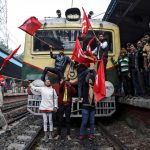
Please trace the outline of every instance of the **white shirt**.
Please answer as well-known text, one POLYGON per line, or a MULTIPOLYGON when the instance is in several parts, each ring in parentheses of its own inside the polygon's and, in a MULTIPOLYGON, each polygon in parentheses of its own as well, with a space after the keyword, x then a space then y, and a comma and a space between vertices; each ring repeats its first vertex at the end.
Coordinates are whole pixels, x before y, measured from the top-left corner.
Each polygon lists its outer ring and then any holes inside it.
POLYGON ((42 100, 39 108, 41 110, 48 110, 52 111, 54 108, 55 106, 57 109, 58 105, 58 99, 55 89, 54 89, 51 87, 45 87, 47 86, 43 87, 36 87, 31 84, 31 89, 41 93, 42 100))
MULTIPOLYGON (((101 48, 104 49, 108 46, 108 42, 106 41, 102 42, 104 43, 100 43, 101 48)), ((97 46, 92 52, 92 54, 96 54, 94 55, 98 54, 97 57, 97 59, 101 59, 99 57, 99 55, 98 53, 100 53, 96 51, 98 51, 97 46)))

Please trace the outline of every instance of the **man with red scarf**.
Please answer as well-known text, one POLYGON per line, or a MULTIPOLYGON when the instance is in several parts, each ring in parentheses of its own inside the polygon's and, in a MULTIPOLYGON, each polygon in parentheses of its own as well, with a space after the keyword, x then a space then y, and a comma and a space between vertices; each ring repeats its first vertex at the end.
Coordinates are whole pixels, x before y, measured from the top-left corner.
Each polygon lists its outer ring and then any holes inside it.
POLYGON ((63 116, 65 113, 66 119, 67 135, 67 139, 70 140, 71 140, 70 133, 70 119, 71 111, 72 97, 75 93, 75 89, 71 84, 69 81, 69 79, 65 79, 65 81, 62 81, 60 84, 59 92, 58 101, 58 121, 57 136, 54 138, 57 140, 60 138, 61 134, 62 125, 63 121, 63 116))

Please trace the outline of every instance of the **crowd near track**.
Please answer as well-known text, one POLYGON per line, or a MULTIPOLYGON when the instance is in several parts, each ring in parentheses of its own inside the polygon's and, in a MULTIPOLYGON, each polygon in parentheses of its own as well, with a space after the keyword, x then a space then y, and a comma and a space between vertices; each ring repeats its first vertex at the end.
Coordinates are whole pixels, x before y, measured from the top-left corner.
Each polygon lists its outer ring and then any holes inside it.
MULTIPOLYGON (((72 118, 71 125, 71 136, 72 140, 68 141, 66 138, 66 131, 63 127, 61 138, 58 140, 53 139, 46 142, 43 139, 44 135, 43 130, 43 123, 42 116, 37 116, 30 114, 27 110, 27 95, 11 95, 5 97, 3 111, 4 115, 8 121, 9 127, 9 132, 6 132, 0 135, 0 150, 59 150, 116 150, 149 150, 150 146, 150 142, 149 138, 150 132, 150 128, 145 129, 141 135, 135 125, 134 128, 129 125, 124 117, 116 117, 117 112, 113 117, 101 118, 96 118, 95 129, 95 137, 93 140, 89 140, 87 134, 88 136, 89 125, 87 125, 85 138, 83 140, 79 140, 79 131, 81 120, 81 118, 72 118)), ((142 117, 144 112, 146 115, 148 110, 142 111, 138 107, 134 112, 132 107, 132 120, 134 119, 133 114, 138 114, 138 118, 142 117)), ((53 138, 56 134, 57 118, 55 118, 54 123, 54 127, 53 138)), ((126 106, 128 109, 128 113, 131 113, 131 109, 126 106)), ((62 126, 65 127, 65 124, 62 126)), ((131 116, 130 114, 127 116, 131 116)))

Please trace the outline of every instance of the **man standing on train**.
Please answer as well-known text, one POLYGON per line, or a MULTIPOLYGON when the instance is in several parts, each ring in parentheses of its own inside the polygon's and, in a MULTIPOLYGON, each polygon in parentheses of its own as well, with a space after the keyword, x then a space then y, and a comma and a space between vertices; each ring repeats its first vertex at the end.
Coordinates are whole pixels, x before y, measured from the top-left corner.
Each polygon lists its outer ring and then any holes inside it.
POLYGON ((42 75, 41 79, 44 81, 45 81, 45 77, 48 71, 52 72, 53 73, 58 75, 58 77, 59 81, 63 80, 64 76, 64 72, 66 68, 67 64, 69 64, 71 61, 71 59, 67 56, 64 54, 64 48, 62 48, 59 50, 59 54, 53 55, 52 46, 48 46, 50 47, 50 54, 51 58, 55 59, 55 68, 49 67, 45 67, 45 68, 42 75))
MULTIPOLYGON (((100 33, 97 40, 98 41, 98 45, 92 52, 93 54, 97 56, 97 60, 100 60, 101 59, 103 54, 104 54, 104 63, 105 75, 106 73, 106 68, 108 60, 108 53, 107 46, 108 48, 108 43, 104 38, 104 34, 102 33, 100 33)), ((99 65, 99 61, 98 64, 97 69, 99 65)))

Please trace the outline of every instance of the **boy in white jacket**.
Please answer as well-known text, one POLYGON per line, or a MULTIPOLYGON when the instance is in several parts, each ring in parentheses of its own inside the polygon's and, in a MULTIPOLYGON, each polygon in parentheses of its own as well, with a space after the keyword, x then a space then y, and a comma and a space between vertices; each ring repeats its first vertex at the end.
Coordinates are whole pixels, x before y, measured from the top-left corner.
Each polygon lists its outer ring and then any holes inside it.
POLYGON ((43 120, 45 136, 44 139, 47 143, 48 139, 48 137, 47 126, 48 120, 49 122, 49 129, 50 133, 49 135, 49 139, 52 139, 53 124, 52 117, 52 111, 57 112, 58 104, 58 99, 55 89, 52 88, 50 80, 47 80, 43 83, 45 83, 45 86, 43 87, 37 87, 33 86, 33 85, 31 82, 30 86, 32 90, 36 91, 41 93, 41 97, 42 97, 41 103, 39 107, 40 112, 43 114, 43 120))

